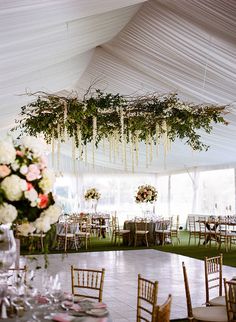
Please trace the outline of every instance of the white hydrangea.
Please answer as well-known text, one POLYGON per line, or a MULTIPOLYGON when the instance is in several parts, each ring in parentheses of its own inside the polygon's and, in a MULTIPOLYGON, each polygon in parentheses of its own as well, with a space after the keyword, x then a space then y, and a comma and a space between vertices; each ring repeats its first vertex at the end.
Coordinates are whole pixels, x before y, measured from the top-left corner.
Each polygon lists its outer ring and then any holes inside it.
POLYGON ((38 232, 46 233, 46 232, 50 230, 51 227, 49 217, 47 216, 42 216, 42 213, 41 216, 35 220, 35 222, 33 224, 37 231, 38 232))
POLYGON ((4 191, 7 199, 8 199, 11 201, 16 201, 21 199, 23 192, 27 190, 27 182, 16 175, 13 174, 13 175, 7 177, 2 181, 1 186, 1 187, 4 191))
POLYGON ((16 219, 17 215, 17 210, 13 205, 6 203, 2 203, 4 204, 0 205, 0 223, 5 224, 11 223, 16 219))
POLYGON ((47 148, 47 146, 44 140, 43 139, 29 136, 27 136, 22 138, 21 143, 23 146, 31 150, 36 156, 40 156, 44 154, 46 152, 47 148))
POLYGON ((31 202, 30 206, 31 204, 31 207, 35 207, 37 205, 38 201, 38 195, 37 191, 33 188, 29 190, 24 192, 25 198, 29 200, 31 202))
POLYGON ((48 169, 44 169, 42 173, 42 178, 39 183, 39 186, 45 194, 49 193, 51 190, 55 181, 55 177, 54 173, 50 170, 48 169))
POLYGON ((27 222, 25 223, 24 223, 20 225, 17 226, 17 230, 20 234, 24 236, 28 236, 28 235, 33 233, 34 232, 36 228, 34 227, 32 223, 27 222))
POLYGON ((51 205, 49 208, 42 212, 41 216, 47 217, 49 220, 51 225, 52 224, 53 224, 57 222, 59 217, 61 213, 61 209, 57 206, 54 204, 55 205, 51 205))
POLYGON ((13 163, 16 157, 16 151, 13 144, 12 140, 8 139, 4 139, 6 140, 0 140, 0 163, 3 164, 8 164, 13 163))

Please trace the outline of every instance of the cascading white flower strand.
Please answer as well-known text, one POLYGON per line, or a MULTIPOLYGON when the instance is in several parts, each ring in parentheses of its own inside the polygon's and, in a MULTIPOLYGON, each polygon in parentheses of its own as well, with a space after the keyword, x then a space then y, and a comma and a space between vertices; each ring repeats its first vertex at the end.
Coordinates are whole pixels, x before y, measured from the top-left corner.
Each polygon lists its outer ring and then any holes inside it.
POLYGON ((93 116, 93 135, 92 150, 92 159, 93 169, 95 165, 95 152, 96 146, 97 130, 97 117, 95 116, 93 116))
POLYGON ((57 171, 57 175, 59 175, 60 171, 60 148, 61 132, 60 123, 58 123, 57 128, 58 135, 57 144, 57 166, 56 164, 57 171))
POLYGON ((54 129, 52 129, 52 134, 51 147, 52 161, 52 168, 54 168, 55 164, 55 142, 54 133, 54 129))
POLYGON ((67 126, 66 128, 67 116, 68 112, 67 108, 67 104, 68 103, 64 102, 64 118, 63 122, 64 130, 64 141, 68 140, 67 139, 67 126))

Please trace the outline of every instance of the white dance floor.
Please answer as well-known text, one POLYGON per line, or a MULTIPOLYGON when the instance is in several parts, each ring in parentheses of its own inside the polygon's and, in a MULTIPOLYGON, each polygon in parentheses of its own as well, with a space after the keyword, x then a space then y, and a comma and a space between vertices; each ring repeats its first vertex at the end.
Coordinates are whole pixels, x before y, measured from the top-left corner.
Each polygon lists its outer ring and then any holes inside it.
MULTIPOLYGON (((171 319, 186 318, 186 304, 182 268, 182 260, 186 265, 188 274, 193 306, 199 306, 203 304, 205 300, 204 275, 204 265, 202 261, 179 255, 152 250, 145 250, 115 251, 103 252, 77 253, 65 255, 57 254, 48 256, 49 261, 48 274, 53 274, 60 273, 63 283, 63 288, 66 292, 71 290, 70 269, 70 265, 74 265, 82 268, 106 268, 103 300, 107 305, 112 317, 112 322, 132 322, 136 321, 137 274, 141 273, 145 278, 159 281, 158 300, 160 304, 166 299, 169 293, 173 295, 173 300, 171 312, 171 319)), ((224 266, 223 271, 223 277, 230 278, 236 274, 236 268, 224 266)), ((29 265, 33 268, 37 265, 43 265, 44 261, 43 256, 36 256, 37 262, 32 261, 29 265)), ((40 289, 41 283, 42 270, 37 270, 38 288, 40 289)))

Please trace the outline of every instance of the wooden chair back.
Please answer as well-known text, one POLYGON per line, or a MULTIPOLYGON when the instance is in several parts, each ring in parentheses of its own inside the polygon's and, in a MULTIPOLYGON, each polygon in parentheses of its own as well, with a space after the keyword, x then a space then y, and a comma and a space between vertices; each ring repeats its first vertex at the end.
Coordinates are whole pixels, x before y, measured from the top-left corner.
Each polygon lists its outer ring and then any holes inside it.
POLYGON ((172 297, 170 293, 166 301, 161 305, 156 306, 155 311, 155 322, 168 322, 170 321, 170 317, 171 307, 172 297))
POLYGON ((145 219, 141 221, 139 221, 135 220, 135 233, 139 231, 145 231, 149 230, 147 228, 147 220, 145 219))
POLYGON ((75 296, 88 298, 97 300, 100 302, 102 302, 103 289, 105 273, 105 269, 103 267, 101 270, 85 269, 75 268, 72 264, 71 269, 71 276, 72 294, 75 296), (82 292, 88 290, 92 291, 89 295, 86 291, 86 293, 82 292))
POLYGON ((148 322, 155 322, 155 309, 157 300, 158 286, 158 281, 153 282, 149 280, 142 278, 140 274, 138 276, 138 283, 137 304, 137 322, 145 321, 148 322))
POLYGON ((185 290, 186 296, 187 307, 188 317, 190 319, 192 318, 193 319, 192 305, 191 301, 191 297, 189 288, 188 279, 186 268, 184 262, 182 262, 183 273, 184 279, 185 290))
POLYGON ((225 297, 226 301, 226 307, 228 319, 228 321, 232 321, 232 322, 236 321, 236 280, 232 280, 228 281, 224 278, 225 297))
POLYGON ((205 280, 206 300, 206 305, 210 305, 210 291, 214 289, 218 289, 218 293, 217 296, 222 296, 222 289, 223 281, 222 274, 223 256, 222 254, 218 255, 220 256, 210 257, 211 258, 205 257, 204 261, 205 275, 205 280))

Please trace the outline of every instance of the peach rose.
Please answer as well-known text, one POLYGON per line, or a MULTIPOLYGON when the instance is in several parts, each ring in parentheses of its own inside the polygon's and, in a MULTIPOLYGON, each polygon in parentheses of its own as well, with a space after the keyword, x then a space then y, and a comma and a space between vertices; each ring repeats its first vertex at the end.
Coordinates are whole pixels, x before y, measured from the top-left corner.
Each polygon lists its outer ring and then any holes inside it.
POLYGON ((10 168, 6 165, 0 165, 0 177, 3 178, 9 175, 11 172, 10 168))

